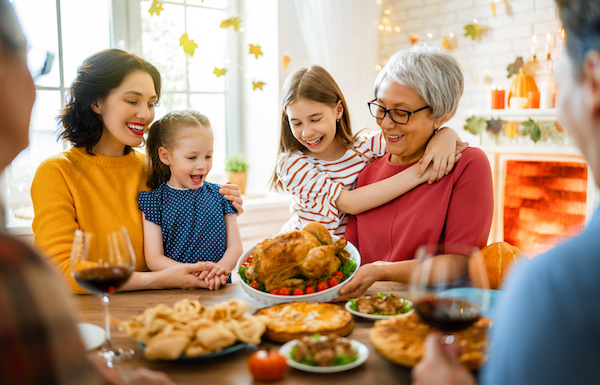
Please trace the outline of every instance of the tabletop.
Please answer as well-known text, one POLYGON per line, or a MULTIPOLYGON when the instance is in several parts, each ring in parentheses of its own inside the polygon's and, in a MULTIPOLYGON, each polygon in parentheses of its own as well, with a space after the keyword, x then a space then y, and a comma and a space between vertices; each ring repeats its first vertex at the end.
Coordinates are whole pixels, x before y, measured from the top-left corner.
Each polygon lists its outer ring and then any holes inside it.
MULTIPOLYGON (((141 349, 131 337, 113 327, 111 331, 112 342, 115 347, 133 348, 137 353, 132 362, 116 365, 125 374, 138 366, 165 372, 178 384, 214 384, 225 385, 230 384, 241 385, 262 383, 253 380, 247 365, 250 354, 258 349, 278 349, 281 344, 264 341, 258 346, 250 346, 231 354, 204 360, 183 362, 149 361, 144 358, 141 349)), ((274 383, 291 384, 328 384, 332 383, 357 384, 399 385, 410 384, 410 369, 388 361, 374 348, 369 339, 369 331, 374 321, 356 317, 353 331, 347 337, 361 342, 367 346, 370 354, 366 362, 358 367, 345 372, 325 374, 309 373, 290 368, 283 379, 274 383)), ((251 312, 266 306, 248 296, 241 287, 238 281, 216 291, 202 290, 152 290, 136 292, 115 293, 110 295, 110 316, 128 321, 132 316, 140 314, 147 308, 163 303, 170 306, 182 298, 197 299, 207 307, 234 298, 245 300, 249 305, 251 312)), ((78 322, 86 322, 103 327, 104 317, 99 295, 74 295, 74 301, 78 322)), ((387 282, 377 282, 364 294, 373 295, 379 291, 386 292, 401 292, 405 289, 402 284, 387 282)))

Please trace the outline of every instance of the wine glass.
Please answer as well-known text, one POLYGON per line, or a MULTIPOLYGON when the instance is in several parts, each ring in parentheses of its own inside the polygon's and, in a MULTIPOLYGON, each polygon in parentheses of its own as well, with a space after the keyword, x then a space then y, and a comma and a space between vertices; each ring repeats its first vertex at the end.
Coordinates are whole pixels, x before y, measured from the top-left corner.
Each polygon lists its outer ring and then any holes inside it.
POLYGON ((454 341, 453 333, 470 327, 488 311, 490 303, 490 295, 489 284, 484 264, 479 249, 473 246, 445 244, 427 244, 419 247, 415 254, 416 263, 411 273, 409 281, 409 292, 414 304, 414 309, 425 323, 445 333, 443 340, 446 344, 454 341))
POLYGON ((84 288, 90 291, 101 295, 105 318, 105 342, 100 353, 111 367, 113 363, 124 362, 132 358, 135 353, 132 349, 113 348, 111 341, 110 332, 109 299, 108 294, 119 288, 130 278, 135 266, 135 254, 126 228, 122 226, 119 230, 111 232, 84 232, 76 229, 71 252, 71 273, 74 279, 84 288))

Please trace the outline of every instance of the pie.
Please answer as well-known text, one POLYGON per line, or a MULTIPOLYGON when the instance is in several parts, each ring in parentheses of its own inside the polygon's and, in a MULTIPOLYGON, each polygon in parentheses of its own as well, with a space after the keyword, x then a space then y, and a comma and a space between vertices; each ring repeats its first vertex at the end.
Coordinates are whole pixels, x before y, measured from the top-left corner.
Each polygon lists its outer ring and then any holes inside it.
POLYGON ((317 333, 321 335, 329 335, 346 336, 352 331, 354 324, 353 318, 351 314, 340 306, 328 303, 310 302, 293 302, 275 305, 257 310, 256 315, 266 316, 266 320, 267 328, 263 338, 278 342, 285 342, 305 336, 311 336, 317 333))
MULTIPOLYGON (((398 315, 387 319, 376 321, 370 331, 370 340, 374 347, 387 359, 401 365, 411 367, 417 364, 424 354, 424 342, 426 337, 433 329, 422 321, 416 312, 403 315, 398 315)), ((480 368, 487 358, 488 343, 487 334, 492 322, 489 318, 482 317, 471 327, 453 334, 460 347, 459 359, 469 370, 476 370, 480 368)))

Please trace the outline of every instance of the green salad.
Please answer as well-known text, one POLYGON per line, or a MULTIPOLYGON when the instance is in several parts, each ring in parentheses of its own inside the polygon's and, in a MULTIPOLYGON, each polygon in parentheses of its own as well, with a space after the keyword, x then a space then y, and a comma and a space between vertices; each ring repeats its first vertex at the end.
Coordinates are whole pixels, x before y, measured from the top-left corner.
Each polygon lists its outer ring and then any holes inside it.
POLYGON ((373 311, 365 314, 382 315, 395 315, 408 313, 410 311, 414 309, 412 302, 404 298, 400 298, 395 294, 385 294, 381 292, 377 292, 377 297, 367 296, 361 296, 357 298, 349 299, 350 304, 349 308, 355 311, 361 312, 358 308, 358 301, 369 301, 373 311), (394 312, 389 312, 383 311, 384 308, 389 309, 390 307, 396 311, 394 312))

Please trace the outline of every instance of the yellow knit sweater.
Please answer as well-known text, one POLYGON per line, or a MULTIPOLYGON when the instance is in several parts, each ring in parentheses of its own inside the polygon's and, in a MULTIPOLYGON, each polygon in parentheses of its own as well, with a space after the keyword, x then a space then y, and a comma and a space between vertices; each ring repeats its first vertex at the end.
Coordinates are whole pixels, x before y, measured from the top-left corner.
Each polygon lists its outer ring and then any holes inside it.
POLYGON ((122 225, 127 227, 136 256, 136 271, 146 271, 143 249, 142 215, 137 202, 140 190, 147 189, 144 168, 144 155, 133 149, 128 155, 117 157, 109 157, 97 154, 89 155, 84 148, 71 148, 44 161, 37 170, 31 188, 31 193, 35 215, 33 222, 34 242, 37 249, 51 261, 63 275, 75 293, 86 293, 71 276, 70 252, 75 230, 90 231, 114 231, 122 225))

